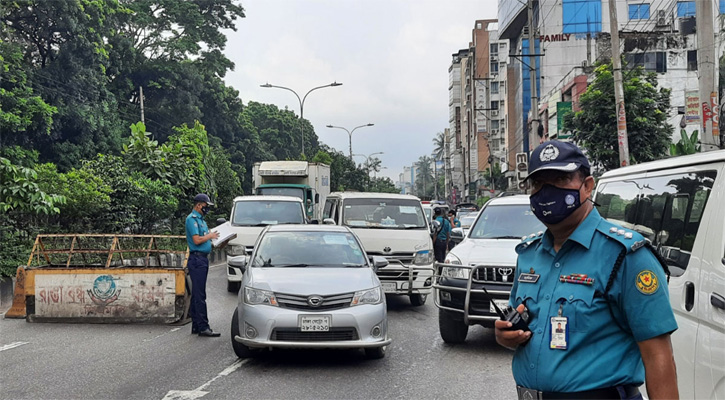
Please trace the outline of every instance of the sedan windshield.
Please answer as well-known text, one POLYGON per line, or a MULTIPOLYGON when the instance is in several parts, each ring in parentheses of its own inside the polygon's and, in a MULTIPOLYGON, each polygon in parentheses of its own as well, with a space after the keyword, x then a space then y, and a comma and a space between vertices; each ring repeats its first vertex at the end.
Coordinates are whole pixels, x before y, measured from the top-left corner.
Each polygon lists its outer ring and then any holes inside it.
POLYGON ((299 202, 291 201, 240 201, 235 203, 232 220, 232 225, 243 226, 261 226, 281 224, 302 224, 304 217, 302 208, 299 202))
POLYGON ((426 229, 426 218, 421 205, 419 201, 403 199, 350 199, 345 201, 345 203, 342 217, 345 225, 356 228, 383 229, 426 229))
POLYGON ((493 205, 487 207, 480 212, 483 213, 472 228, 468 236, 473 239, 519 239, 524 236, 536 232, 545 230, 546 228, 535 216, 531 210, 529 205, 503 205, 497 206, 493 205))
POLYGON ((353 234, 345 232, 296 232, 269 232, 262 237, 257 247, 253 266, 266 268, 279 267, 293 267, 297 268, 306 267, 363 267, 367 265, 366 259, 361 247, 353 234))

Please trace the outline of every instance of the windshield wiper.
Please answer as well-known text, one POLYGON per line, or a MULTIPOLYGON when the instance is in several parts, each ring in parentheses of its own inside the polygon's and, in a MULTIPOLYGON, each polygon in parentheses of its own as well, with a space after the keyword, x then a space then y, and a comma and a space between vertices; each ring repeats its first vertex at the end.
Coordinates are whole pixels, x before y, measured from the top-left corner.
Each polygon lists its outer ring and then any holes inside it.
POLYGON ((493 239, 516 239, 520 240, 521 238, 521 236, 497 236, 495 237, 490 238, 493 239))
POLYGON ((284 268, 301 268, 315 266, 322 266, 318 264, 309 264, 303 263, 299 263, 297 264, 287 264, 275 265, 275 267, 284 268))
POLYGON ((425 229, 425 227, 423 226, 406 226, 408 227, 404 227, 404 229, 425 229))
POLYGON ((344 263, 343 263, 343 266, 347 268, 361 268, 366 266, 363 264, 344 263))

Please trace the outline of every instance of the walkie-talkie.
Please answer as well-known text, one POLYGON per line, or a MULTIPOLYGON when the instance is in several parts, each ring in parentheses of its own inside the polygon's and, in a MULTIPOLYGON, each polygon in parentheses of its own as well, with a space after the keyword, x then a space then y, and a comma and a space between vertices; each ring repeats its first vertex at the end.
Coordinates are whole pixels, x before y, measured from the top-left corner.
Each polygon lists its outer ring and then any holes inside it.
POLYGON ((491 304, 494 308, 500 319, 512 323, 512 327, 503 329, 504 330, 522 330, 525 332, 530 331, 528 325, 528 321, 529 317, 527 312, 521 313, 509 306, 507 306, 505 312, 500 309, 496 304, 492 297, 490 296, 485 287, 482 287, 491 304))

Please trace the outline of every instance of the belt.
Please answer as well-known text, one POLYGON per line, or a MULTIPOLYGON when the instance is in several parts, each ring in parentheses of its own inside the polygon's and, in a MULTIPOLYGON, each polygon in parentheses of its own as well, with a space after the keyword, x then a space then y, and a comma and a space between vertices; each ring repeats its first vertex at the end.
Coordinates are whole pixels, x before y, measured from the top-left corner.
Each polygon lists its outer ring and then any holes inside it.
POLYGON ((585 391, 573 392, 544 392, 517 386, 518 398, 528 400, 559 399, 622 399, 618 388, 622 388, 627 399, 637 395, 639 391, 638 387, 634 385, 623 385, 621 386, 597 389, 585 391))
POLYGON ((207 253, 206 253, 198 251, 190 251, 190 255, 199 255, 206 256, 209 254, 207 253))

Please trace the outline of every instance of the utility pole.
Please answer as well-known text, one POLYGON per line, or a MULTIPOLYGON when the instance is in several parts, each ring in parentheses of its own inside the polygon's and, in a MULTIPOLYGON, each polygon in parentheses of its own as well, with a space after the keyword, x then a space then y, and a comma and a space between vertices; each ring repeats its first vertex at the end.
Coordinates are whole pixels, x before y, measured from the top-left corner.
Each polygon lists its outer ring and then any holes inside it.
POLYGON ((697 41, 697 54, 699 93, 702 110, 703 132, 701 136, 701 143, 707 146, 701 146, 701 151, 709 151, 718 148, 720 144, 719 129, 719 111, 718 90, 716 84, 716 62, 713 24, 714 20, 713 11, 713 1, 696 1, 697 41))
MULTIPOLYGON (((533 4, 533 0, 527 0, 528 16, 528 27, 529 61, 531 64, 529 67, 531 92, 531 108, 532 116, 531 129, 528 135, 529 138, 535 138, 538 133, 539 119, 538 109, 539 107, 538 101, 536 73, 535 42, 536 35, 535 33, 536 29, 534 25, 533 4)), ((525 139, 525 147, 524 151, 528 153, 530 145, 529 140, 525 139)))
POLYGON ((140 105, 141 117, 141 122, 144 123, 145 123, 144 112, 144 104, 143 87, 141 86, 140 85, 139 90, 140 105))
POLYGON ((617 15, 616 0, 609 0, 609 10, 611 38, 612 60, 614 80, 615 98, 617 110, 617 118, 618 140, 620 166, 624 167, 628 165, 630 159, 629 154, 626 115, 623 88, 623 81, 621 67, 620 42, 619 37, 617 15))

